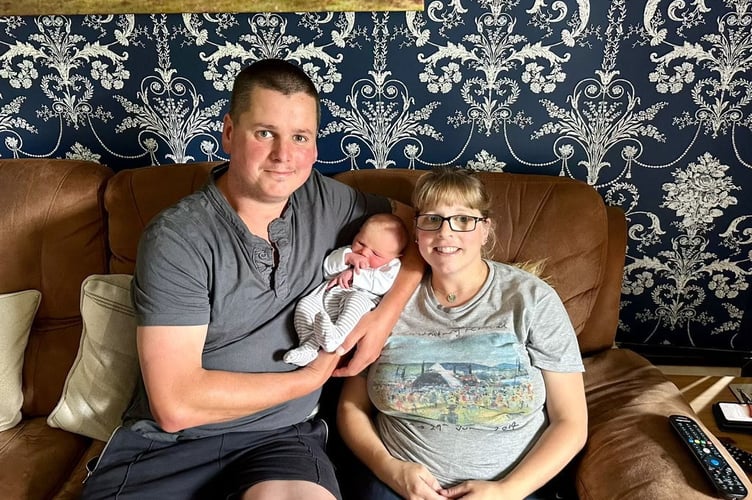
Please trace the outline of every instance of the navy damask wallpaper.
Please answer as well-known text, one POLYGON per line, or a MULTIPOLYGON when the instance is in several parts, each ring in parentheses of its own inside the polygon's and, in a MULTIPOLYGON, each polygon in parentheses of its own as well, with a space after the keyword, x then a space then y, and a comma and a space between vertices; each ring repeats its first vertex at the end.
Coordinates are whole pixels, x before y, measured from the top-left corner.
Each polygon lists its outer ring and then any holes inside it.
POLYGON ((608 203, 623 207, 629 220, 629 248, 624 278, 619 339, 625 342, 752 350, 752 332, 740 329, 752 307, 752 292, 749 288, 752 251, 752 6, 749 0, 636 1, 537 0, 426 0, 425 12, 159 15, 0 17, 0 157, 86 158, 116 169, 225 158, 218 140, 233 78, 242 67, 259 58, 280 57, 299 62, 321 89, 324 110, 317 167, 326 174, 353 168, 427 167, 455 163, 476 168, 574 177, 593 184, 608 203))

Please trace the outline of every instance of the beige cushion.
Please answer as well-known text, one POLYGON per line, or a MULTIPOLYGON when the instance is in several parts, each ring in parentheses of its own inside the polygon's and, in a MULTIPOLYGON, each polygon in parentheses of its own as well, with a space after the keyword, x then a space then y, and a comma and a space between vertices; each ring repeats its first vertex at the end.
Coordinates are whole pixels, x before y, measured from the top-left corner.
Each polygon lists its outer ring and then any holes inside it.
POLYGON ((120 423, 122 414, 129 402, 137 380, 138 370, 138 360, 136 346, 136 322, 130 296, 131 275, 122 274, 89 276, 81 285, 81 309, 83 327, 79 349, 64 386, 62 397, 47 419, 48 425, 104 441, 120 423))
POLYGON ((23 403, 22 382, 22 374, 24 354, 32 324, 41 300, 41 293, 35 289, 4 294, 0 294, 0 431, 14 427, 21 419, 21 408, 23 403))

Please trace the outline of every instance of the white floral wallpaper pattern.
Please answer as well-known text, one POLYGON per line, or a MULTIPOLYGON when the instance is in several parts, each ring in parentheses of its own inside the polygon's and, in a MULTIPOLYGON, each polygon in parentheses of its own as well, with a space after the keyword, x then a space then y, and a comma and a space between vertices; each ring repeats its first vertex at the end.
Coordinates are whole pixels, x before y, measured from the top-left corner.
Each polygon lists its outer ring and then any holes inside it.
POLYGON ((356 168, 427 167, 455 163, 478 169, 570 176, 593 184, 608 203, 621 206, 628 216, 629 238, 619 335, 623 342, 743 350, 752 349, 752 292, 749 288, 752 251, 752 17, 751 0, 649 0, 645 2, 570 0, 426 0, 425 12, 379 13, 290 13, 0 17, 0 157, 44 157, 83 158, 107 164, 115 170, 168 163, 224 159, 219 140, 233 78, 242 67, 259 58, 280 57, 300 63, 321 90, 324 111, 317 168, 326 173, 356 168))

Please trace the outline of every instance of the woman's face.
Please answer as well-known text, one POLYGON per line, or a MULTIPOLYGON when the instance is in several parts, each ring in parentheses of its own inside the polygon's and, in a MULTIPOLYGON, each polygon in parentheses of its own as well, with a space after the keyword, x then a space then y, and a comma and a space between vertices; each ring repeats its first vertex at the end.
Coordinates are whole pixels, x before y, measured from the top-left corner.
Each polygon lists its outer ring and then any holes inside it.
MULTIPOLYGON (((433 275, 446 276, 460 276, 464 271, 476 272, 476 266, 482 262, 482 248, 489 235, 489 221, 478 220, 474 230, 464 232, 454 231, 450 228, 449 221, 443 221, 439 229, 434 231, 422 230, 416 227, 416 233, 419 250, 425 261, 431 266, 433 275)), ((445 217, 457 215, 463 215, 481 217, 480 211, 461 205, 451 205, 441 204, 421 211, 420 214, 433 214, 445 217)))

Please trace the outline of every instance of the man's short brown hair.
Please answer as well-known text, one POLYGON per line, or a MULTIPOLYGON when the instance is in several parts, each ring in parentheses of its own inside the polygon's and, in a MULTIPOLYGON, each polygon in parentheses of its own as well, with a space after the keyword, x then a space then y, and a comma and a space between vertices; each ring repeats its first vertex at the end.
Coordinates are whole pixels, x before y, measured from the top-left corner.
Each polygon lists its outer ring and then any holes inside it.
POLYGON ((317 127, 319 126, 321 117, 320 98, 317 90, 313 82, 299 66, 281 59, 264 59, 255 62, 243 69, 237 76, 234 82, 230 104, 229 114, 233 120, 237 120, 240 114, 249 109, 250 105, 250 93, 254 88, 259 87, 274 90, 286 95, 302 92, 314 98, 316 103, 317 127))

